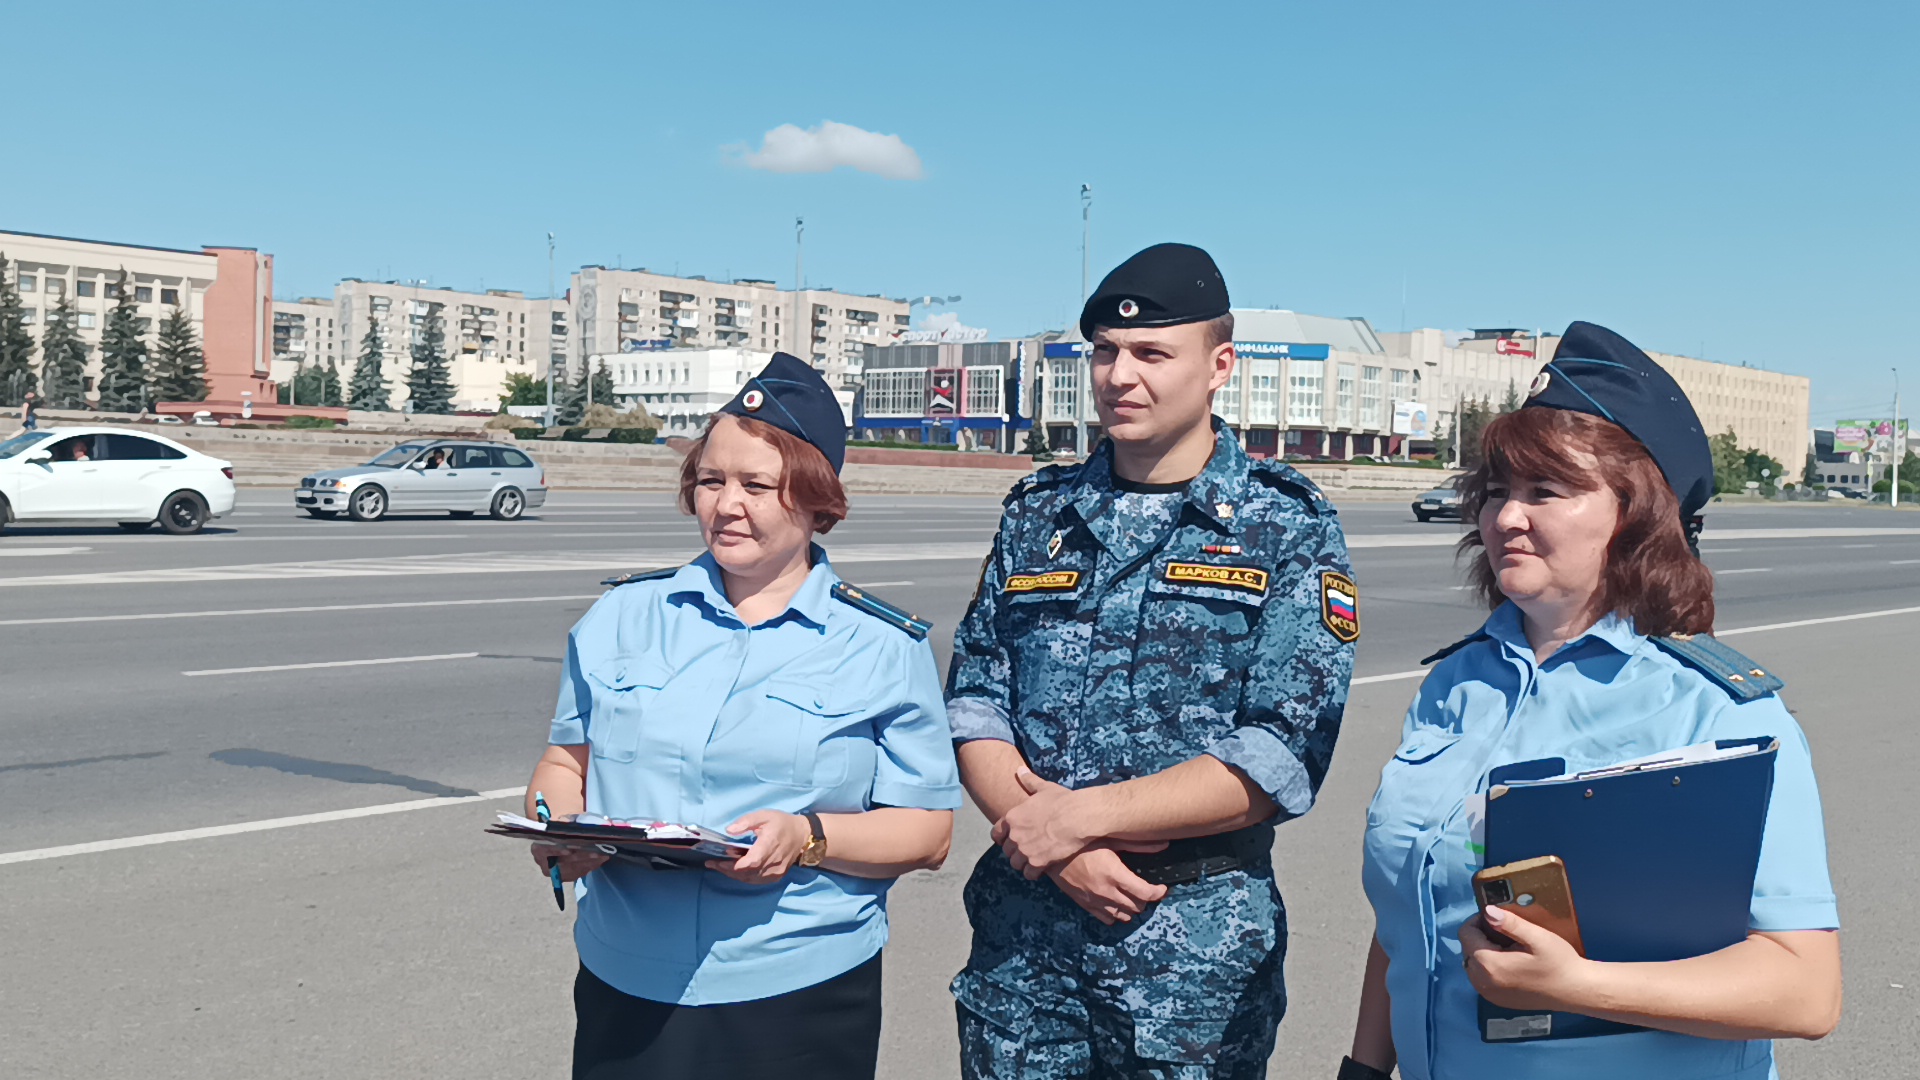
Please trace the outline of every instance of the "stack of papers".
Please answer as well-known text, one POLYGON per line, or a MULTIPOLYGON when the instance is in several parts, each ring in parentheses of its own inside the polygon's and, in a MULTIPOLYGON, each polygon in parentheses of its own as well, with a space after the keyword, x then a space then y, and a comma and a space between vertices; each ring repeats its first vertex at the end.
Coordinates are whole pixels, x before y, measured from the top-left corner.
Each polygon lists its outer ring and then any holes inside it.
POLYGON ((745 854, 752 842, 751 838, 733 837, 699 826, 660 822, 621 822, 583 813, 572 819, 542 822, 509 812, 498 812, 498 821, 486 830, 492 834, 573 849, 593 851, 615 858, 654 864, 664 861, 678 866, 701 866, 710 859, 733 859, 745 854))

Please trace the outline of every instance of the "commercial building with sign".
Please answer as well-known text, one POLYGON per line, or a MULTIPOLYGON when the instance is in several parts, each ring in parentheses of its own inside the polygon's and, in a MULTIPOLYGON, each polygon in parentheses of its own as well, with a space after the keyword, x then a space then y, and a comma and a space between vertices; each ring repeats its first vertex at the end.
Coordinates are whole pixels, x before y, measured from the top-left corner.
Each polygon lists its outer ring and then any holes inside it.
POLYGON ((675 348, 721 348, 785 351, 809 360, 837 388, 858 377, 868 346, 884 343, 910 324, 908 303, 875 295, 851 295, 828 289, 782 290, 772 282, 754 278, 725 281, 592 266, 582 268, 571 277, 577 335, 571 355, 607 355, 675 348))
POLYGON ((176 305, 186 312, 204 349, 209 395, 211 400, 272 402, 268 337, 272 284, 272 257, 246 248, 209 246, 190 250, 0 231, 0 250, 20 291, 28 331, 37 343, 51 314, 65 301, 72 301, 75 327, 90 351, 84 386, 91 395, 100 370, 100 341, 108 310, 118 301, 113 292, 122 270, 126 272, 150 347, 160 321, 176 305))
POLYGON ((1020 447, 1017 435, 1032 424, 1021 416, 1022 383, 1041 350, 1037 339, 886 345, 868 347, 863 358, 853 423, 856 438, 1015 451, 1020 447))
MULTIPOLYGON (((616 400, 622 408, 640 404, 663 423, 658 435, 698 437, 713 414, 734 397, 750 377, 763 369, 772 359, 772 351, 727 348, 723 349, 669 349, 595 355, 587 358, 596 368, 604 361, 613 375, 616 400)), ((837 391, 845 418, 852 424, 855 391, 837 391)))

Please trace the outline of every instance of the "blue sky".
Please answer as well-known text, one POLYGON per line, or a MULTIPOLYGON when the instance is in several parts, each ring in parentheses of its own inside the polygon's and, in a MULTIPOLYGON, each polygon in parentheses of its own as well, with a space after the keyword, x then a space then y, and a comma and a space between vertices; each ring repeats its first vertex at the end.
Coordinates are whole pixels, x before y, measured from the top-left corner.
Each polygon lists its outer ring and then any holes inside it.
POLYGON ((1908 53, 1920 30, 1913 5, 1698 2, 1530 3, 967 4, 335 3, 131 4, 8 4, 0 13, 0 69, 8 73, 0 156, 0 228, 173 246, 244 244, 275 253, 279 295, 326 293, 339 277, 426 278, 441 286, 546 289, 545 232, 556 232, 560 275, 585 262, 792 282, 794 216, 805 215, 809 283, 891 295, 960 294, 963 321, 1005 335, 1065 325, 1080 298, 1079 184, 1094 185, 1093 277, 1141 246, 1175 238, 1213 250, 1238 304, 1367 317, 1379 328, 1608 324, 1649 348, 1811 375, 1815 421, 1887 411, 1896 365, 1920 400, 1920 361, 1905 323, 1917 290, 1920 79, 1908 53), (772 129, 833 122, 900 138, 920 161, 920 178, 766 171, 746 163, 772 129))

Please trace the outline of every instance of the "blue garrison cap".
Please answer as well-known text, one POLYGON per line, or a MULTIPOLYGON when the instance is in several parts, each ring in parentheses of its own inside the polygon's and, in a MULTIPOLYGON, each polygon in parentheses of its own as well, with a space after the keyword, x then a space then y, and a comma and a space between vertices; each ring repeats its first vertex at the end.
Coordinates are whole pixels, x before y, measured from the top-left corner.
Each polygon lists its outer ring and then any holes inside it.
POLYGON ((1714 470, 1710 446, 1699 417, 1678 383, 1643 351, 1613 331, 1588 322, 1576 321, 1567 328, 1550 360, 1532 382, 1526 407, 1554 407, 1600 417, 1626 430, 1647 449, 1678 498, 1683 522, 1690 522, 1714 495, 1714 470))
POLYGON ((1162 243, 1146 248, 1127 259, 1104 278, 1084 305, 1079 325, 1083 339, 1091 341, 1094 328, 1162 327, 1209 320, 1229 313, 1231 304, 1223 277, 1211 256, 1199 247, 1177 243, 1162 243))
POLYGON ((769 423, 813 445, 823 453, 837 474, 843 466, 847 436, 845 417, 833 390, 819 373, 798 357, 779 351, 759 374, 749 379, 738 394, 719 411, 769 423))

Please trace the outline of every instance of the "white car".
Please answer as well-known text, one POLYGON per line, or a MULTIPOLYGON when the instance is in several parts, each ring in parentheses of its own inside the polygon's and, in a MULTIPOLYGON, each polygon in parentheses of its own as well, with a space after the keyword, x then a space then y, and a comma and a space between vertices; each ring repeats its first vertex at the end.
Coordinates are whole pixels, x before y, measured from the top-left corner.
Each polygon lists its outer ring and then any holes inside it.
POLYGON ((128 531, 143 531, 157 521, 170 534, 198 533, 208 521, 231 513, 236 499, 231 463, 197 452, 161 436, 114 426, 60 428, 26 432, 0 443, 0 531, 10 522, 65 521, 115 522, 128 531))

